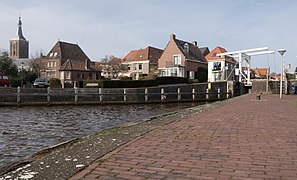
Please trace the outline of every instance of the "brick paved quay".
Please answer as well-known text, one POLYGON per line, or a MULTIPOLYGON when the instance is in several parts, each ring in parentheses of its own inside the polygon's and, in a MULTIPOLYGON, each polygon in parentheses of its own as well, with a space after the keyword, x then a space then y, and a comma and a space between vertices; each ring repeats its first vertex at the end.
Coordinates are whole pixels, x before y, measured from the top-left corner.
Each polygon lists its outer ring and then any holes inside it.
POLYGON ((180 180, 189 179, 297 179, 297 104, 293 105, 297 100, 297 96, 285 96, 280 100, 278 95, 263 95, 261 101, 257 101, 254 95, 247 95, 230 101, 220 106, 180 120, 152 131, 120 147, 96 161, 88 167, 71 178, 72 179, 182 179, 180 180))

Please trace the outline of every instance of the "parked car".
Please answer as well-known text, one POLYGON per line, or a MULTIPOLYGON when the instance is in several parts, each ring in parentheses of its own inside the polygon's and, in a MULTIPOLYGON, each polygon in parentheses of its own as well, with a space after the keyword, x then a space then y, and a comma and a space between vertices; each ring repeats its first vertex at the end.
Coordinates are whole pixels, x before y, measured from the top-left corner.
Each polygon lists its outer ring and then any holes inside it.
POLYGON ((49 87, 49 84, 47 80, 46 79, 39 78, 35 79, 35 80, 33 84, 33 87, 36 88, 45 88, 49 87))
POLYGON ((3 74, 0 74, 0 86, 2 86, 7 87, 11 85, 11 81, 10 81, 8 76, 3 74))

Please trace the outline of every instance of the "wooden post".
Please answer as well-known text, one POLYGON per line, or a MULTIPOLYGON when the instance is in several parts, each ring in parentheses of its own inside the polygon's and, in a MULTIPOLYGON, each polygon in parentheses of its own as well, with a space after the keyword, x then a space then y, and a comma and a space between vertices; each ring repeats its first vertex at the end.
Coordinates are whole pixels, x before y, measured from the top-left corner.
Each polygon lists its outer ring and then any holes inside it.
POLYGON ((126 102, 127 101, 126 88, 124 88, 124 102, 126 102))
POLYGON ((220 99, 221 98, 220 89, 219 87, 218 89, 218 99, 220 99))
POLYGON ((209 89, 206 89, 206 100, 210 99, 209 98, 209 89))
POLYGON ((78 103, 78 88, 76 87, 74 87, 75 95, 75 103, 78 103))
POLYGON ((164 88, 162 88, 161 91, 161 101, 162 101, 166 100, 166 96, 164 94, 164 88))
POLYGON ((102 88, 99 88, 99 98, 101 103, 103 100, 103 98, 102 95, 103 97, 102 92, 102 88))
POLYGON ((194 102, 195 100, 195 89, 193 87, 192 92, 192 98, 194 102))
POLYGON ((48 87, 47 90, 47 102, 49 106, 50 103, 50 87, 48 87))
POLYGON ((149 89, 145 88, 145 102, 149 101, 148 100, 148 90, 149 89))
POLYGON ((21 94, 21 88, 19 87, 17 87, 17 104, 19 105, 21 101, 21 97, 20 92, 21 94))
POLYGON ((181 99, 180 88, 177 89, 178 97, 178 101, 182 100, 181 99))

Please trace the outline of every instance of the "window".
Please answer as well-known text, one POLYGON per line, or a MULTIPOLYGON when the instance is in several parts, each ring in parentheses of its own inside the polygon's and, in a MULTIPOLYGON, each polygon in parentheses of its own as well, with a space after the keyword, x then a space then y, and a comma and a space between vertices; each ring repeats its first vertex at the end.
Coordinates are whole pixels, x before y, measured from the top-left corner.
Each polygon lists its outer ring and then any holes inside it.
POLYGON ((59 53, 55 52, 54 55, 54 57, 57 57, 57 54, 59 53))
POLYGON ((56 67, 56 62, 54 62, 54 67, 56 67))
POLYGON ((54 63, 52 62, 50 62, 50 67, 53 67, 54 63))
POLYGON ((212 57, 216 57, 217 53, 215 51, 212 56, 212 57))
POLYGON ((188 43, 185 43, 184 46, 184 50, 185 52, 189 52, 189 47, 188 43))
POLYGON ((53 57, 53 53, 50 53, 50 57, 53 57))
POLYGON ((65 73, 66 79, 71 79, 71 72, 67 71, 65 73))
POLYGON ((129 65, 128 67, 127 67, 129 71, 131 69, 129 65))
POLYGON ((181 56, 177 55, 175 55, 173 56, 174 66, 181 65, 181 56))
POLYGON ((48 62, 47 65, 47 67, 50 67, 50 62, 48 62))
POLYGON ((217 71, 221 70, 221 62, 215 62, 213 63, 214 67, 213 65, 213 71, 217 71))
POLYGON ((142 64, 139 64, 139 70, 142 70, 142 64))
POLYGON ((194 71, 190 71, 189 74, 189 79, 194 79, 195 77, 195 72, 194 71))

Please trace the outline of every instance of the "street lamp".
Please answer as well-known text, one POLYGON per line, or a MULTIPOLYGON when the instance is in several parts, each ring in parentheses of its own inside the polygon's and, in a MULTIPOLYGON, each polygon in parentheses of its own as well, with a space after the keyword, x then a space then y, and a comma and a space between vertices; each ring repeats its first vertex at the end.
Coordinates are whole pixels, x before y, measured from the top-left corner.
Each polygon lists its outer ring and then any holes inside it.
POLYGON ((282 88, 283 74, 283 65, 284 55, 286 51, 286 49, 279 49, 278 52, 280 53, 281 57, 281 70, 280 85, 280 99, 282 99, 282 88))

